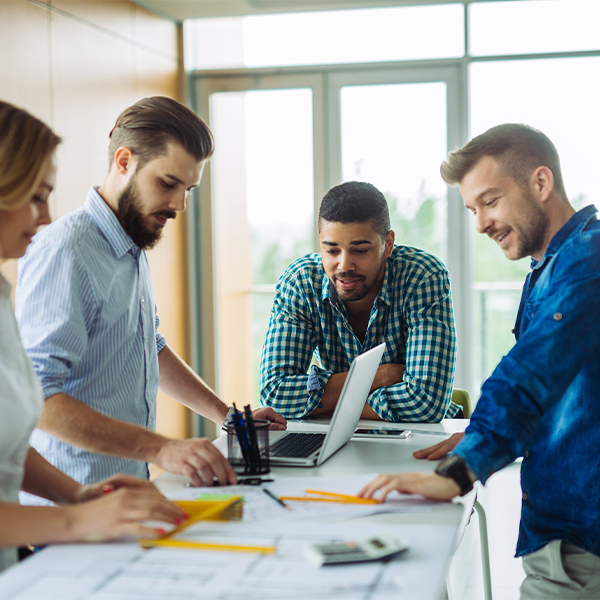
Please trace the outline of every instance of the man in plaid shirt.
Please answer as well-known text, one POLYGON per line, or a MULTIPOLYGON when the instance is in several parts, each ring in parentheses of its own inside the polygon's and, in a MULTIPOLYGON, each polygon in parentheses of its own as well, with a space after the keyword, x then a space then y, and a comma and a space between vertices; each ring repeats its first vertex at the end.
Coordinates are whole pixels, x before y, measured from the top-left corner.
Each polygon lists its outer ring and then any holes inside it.
POLYGON ((351 362, 359 354, 383 342, 386 348, 361 417, 391 421, 419 421, 436 422, 456 415, 460 409, 450 400, 454 375, 456 344, 448 271, 439 259, 416 248, 394 245, 395 234, 390 229, 389 209, 383 194, 369 183, 346 182, 333 188, 324 196, 319 213, 320 253, 308 254, 291 263, 279 280, 263 350, 260 373, 261 402, 288 418, 331 413, 335 408, 351 362))

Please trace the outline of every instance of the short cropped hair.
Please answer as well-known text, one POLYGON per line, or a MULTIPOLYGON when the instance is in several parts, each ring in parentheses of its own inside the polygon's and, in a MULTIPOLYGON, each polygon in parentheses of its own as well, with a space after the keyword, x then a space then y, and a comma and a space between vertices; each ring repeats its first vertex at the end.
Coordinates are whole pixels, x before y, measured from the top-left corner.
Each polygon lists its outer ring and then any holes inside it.
POLYGON ((323 220, 336 223, 364 223, 370 221, 374 231, 384 239, 390 230, 390 221, 388 204, 383 194, 372 184, 364 182, 351 181, 343 183, 332 188, 325 195, 321 203, 319 213, 319 231, 321 231, 321 224, 323 220))
POLYGON ((527 185, 532 172, 541 165, 550 169, 554 178, 554 186, 558 193, 567 201, 567 197, 561 172, 559 155, 555 147, 548 137, 540 131, 524 124, 501 124, 474 138, 463 147, 449 153, 447 158, 441 165, 440 170, 443 180, 451 186, 460 183, 467 174, 484 156, 496 158, 503 174, 513 178, 522 188, 527 185))
POLYGON ((15 210, 27 203, 38 188, 53 154, 61 139, 44 123, 26 111, 4 101, 0 101, 0 210, 15 210))
POLYGON ((156 96, 143 99, 123 111, 119 116, 114 127, 109 135, 110 140, 108 155, 110 169, 116 150, 120 147, 128 147, 137 159, 139 167, 164 154, 168 143, 174 142, 180 145, 199 162, 211 157, 214 151, 214 140, 210 130, 203 120, 187 107, 173 99, 161 96, 156 96))

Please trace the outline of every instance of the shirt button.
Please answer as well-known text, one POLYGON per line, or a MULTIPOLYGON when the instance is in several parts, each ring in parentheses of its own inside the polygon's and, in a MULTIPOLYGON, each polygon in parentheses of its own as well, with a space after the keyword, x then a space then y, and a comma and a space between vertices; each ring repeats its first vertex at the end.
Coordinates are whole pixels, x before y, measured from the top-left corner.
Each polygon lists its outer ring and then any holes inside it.
POLYGON ((527 450, 524 455, 526 459, 527 458, 529 457, 529 453, 527 450))
POLYGON ((145 301, 145 299, 142 295, 141 300, 141 302, 144 303, 145 301))
POLYGON ((562 314, 557 312, 558 313, 554 313, 553 318, 556 321, 560 321, 562 318, 562 314))
POLYGON ((523 493, 522 496, 522 498, 525 502, 528 498, 528 497, 527 493, 523 493))

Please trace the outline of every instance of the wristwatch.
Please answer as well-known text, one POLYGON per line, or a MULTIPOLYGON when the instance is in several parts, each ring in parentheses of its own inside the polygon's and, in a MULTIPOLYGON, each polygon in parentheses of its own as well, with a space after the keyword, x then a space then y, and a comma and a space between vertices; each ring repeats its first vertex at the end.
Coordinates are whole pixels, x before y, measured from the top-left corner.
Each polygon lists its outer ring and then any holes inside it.
POLYGON ((468 468, 464 460, 460 455, 455 454, 451 454, 440 462, 435 470, 435 473, 443 477, 450 478, 458 485, 461 490, 461 496, 463 496, 473 489, 473 483, 470 476, 468 468))

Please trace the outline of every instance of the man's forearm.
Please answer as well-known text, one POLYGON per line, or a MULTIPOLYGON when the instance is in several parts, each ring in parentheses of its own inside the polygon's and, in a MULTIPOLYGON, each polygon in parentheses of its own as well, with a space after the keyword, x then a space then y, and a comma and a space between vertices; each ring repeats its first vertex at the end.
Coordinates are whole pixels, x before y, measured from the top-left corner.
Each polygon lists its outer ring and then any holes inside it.
POLYGON ((229 407, 220 400, 212 389, 167 345, 158 355, 161 390, 188 408, 220 425, 224 421, 229 407))
MULTIPOLYGON (((313 411, 311 415, 316 416, 329 413, 335 409, 348 373, 348 371, 331 375, 324 389, 320 407, 313 411)), ((388 387, 396 384, 402 381, 402 375, 405 369, 405 365, 395 364, 385 364, 379 366, 370 390, 372 392, 383 387, 388 387)), ((382 418, 366 403, 360 418, 377 420, 382 418)))
POLYGON ((46 399, 41 417, 38 423, 40 429, 68 443, 92 452, 148 462, 155 462, 157 456, 167 439, 145 428, 109 417, 89 407, 78 400, 64 393, 58 393, 46 399))

